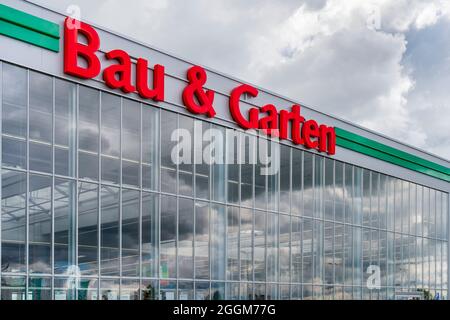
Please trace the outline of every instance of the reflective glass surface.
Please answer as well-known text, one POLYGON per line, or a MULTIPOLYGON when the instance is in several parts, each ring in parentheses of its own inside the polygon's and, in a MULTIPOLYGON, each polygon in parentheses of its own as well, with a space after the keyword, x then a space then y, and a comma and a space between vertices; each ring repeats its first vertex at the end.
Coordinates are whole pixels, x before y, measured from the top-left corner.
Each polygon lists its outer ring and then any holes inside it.
POLYGON ((2 62, 1 98, 2 109, 0 293, 4 300, 71 300, 197 299, 202 300, 231 299, 395 299, 400 292, 417 292, 427 298, 448 298, 448 231, 449 197, 448 193, 283 144, 279 148, 267 143, 264 136, 212 124, 154 106, 7 64, 2 62), (272 174, 265 174, 266 164, 259 155, 267 155, 280 168, 272 174), (379 286, 371 288, 372 274, 379 271, 379 286))

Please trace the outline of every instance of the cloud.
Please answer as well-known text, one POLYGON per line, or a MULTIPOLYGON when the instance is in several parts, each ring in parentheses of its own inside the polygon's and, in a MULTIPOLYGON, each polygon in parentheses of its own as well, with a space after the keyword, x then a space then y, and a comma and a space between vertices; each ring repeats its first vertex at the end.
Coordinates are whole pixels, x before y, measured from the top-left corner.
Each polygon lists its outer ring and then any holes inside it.
MULTIPOLYGON (((450 42, 444 36, 449 26, 450 2, 446 0, 373 0, 369 1, 351 0, 311 0, 274 2, 266 0, 222 0, 214 1, 200 0, 187 2, 163 0, 152 1, 138 0, 126 3, 110 0, 98 1, 79 0, 79 4, 85 18, 196 62, 206 65, 288 96, 318 110, 333 114, 450 159, 450 142, 448 126, 450 122, 450 94, 447 90, 450 58, 444 54, 433 60, 437 52, 448 52, 450 42), (427 70, 426 64, 432 65, 433 73, 427 70), (420 46, 427 42, 428 51, 420 46)), ((72 0, 53 1, 53 5, 63 10, 72 0)))

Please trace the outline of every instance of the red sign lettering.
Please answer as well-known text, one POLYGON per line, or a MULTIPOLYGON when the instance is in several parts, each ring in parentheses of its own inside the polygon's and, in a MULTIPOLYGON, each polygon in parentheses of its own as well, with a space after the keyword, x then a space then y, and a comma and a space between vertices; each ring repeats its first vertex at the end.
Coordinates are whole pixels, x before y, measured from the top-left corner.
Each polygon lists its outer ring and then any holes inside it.
MULTIPOLYGON (((105 83, 110 89, 120 90, 125 93, 136 93, 144 99, 151 99, 157 101, 164 101, 165 85, 165 69, 163 65, 154 64, 152 84, 149 83, 148 60, 140 58, 134 63, 128 53, 118 49, 107 52, 104 57, 111 63, 103 71, 100 60, 97 55, 100 48, 100 39, 98 34, 90 25, 83 23, 73 23, 73 19, 67 18, 65 22, 64 39, 64 73, 83 79, 91 79, 96 77, 101 73, 105 83), (80 43, 78 39, 80 34, 86 38, 87 44, 80 43), (135 73, 135 82, 132 78, 134 67, 135 73), (81 60, 85 62, 80 65, 81 60)), ((229 100, 229 110, 232 118, 243 130, 259 129, 269 136, 277 136, 281 139, 291 139, 294 144, 303 145, 307 148, 325 152, 331 155, 335 154, 335 146, 336 138, 334 128, 319 124, 313 120, 306 120, 301 114, 301 106, 293 105, 290 111, 286 110, 278 111, 276 106, 272 104, 267 104, 260 107, 251 107, 244 113, 241 109, 241 100, 244 95, 254 98, 258 96, 258 90, 250 85, 242 84, 232 90, 229 100)), ((207 79, 207 74, 201 66, 193 66, 187 72, 188 83, 182 93, 182 100, 187 109, 194 114, 206 115, 210 119, 217 114, 213 106, 215 94, 213 90, 204 90, 207 79)))

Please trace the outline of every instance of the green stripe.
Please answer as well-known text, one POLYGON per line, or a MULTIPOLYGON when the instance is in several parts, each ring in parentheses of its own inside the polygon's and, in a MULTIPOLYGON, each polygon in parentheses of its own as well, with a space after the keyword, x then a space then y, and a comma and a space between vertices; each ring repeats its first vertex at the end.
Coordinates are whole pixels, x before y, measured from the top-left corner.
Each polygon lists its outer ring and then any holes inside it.
POLYGON ((448 168, 410 154, 385 145, 364 137, 355 134, 339 128, 335 128, 337 138, 336 139, 336 143, 337 145, 375 158, 398 165, 402 167, 450 182, 450 175, 444 172, 448 172, 448 168), (434 169, 439 167, 439 170, 434 169))
POLYGON ((416 156, 400 150, 394 148, 367 138, 361 136, 339 128, 335 128, 336 136, 340 137, 353 142, 361 144, 385 153, 389 154, 407 161, 413 162, 448 175, 450 175, 450 169, 422 158, 416 156))
POLYGON ((59 25, 57 24, 43 19, 23 12, 4 5, 0 3, 0 19, 17 25, 37 32, 54 38, 59 39, 60 38, 59 29, 59 25))
POLYGON ((29 29, 23 28, 11 23, 1 20, 0 21, 0 34, 38 46, 44 48, 57 52, 59 51, 59 40, 49 36, 38 33, 29 29))

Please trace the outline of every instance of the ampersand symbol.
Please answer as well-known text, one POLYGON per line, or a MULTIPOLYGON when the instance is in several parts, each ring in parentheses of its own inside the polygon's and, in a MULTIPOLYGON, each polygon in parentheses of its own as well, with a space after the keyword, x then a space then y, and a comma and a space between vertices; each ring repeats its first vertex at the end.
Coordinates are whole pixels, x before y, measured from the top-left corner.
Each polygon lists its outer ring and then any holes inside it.
POLYGON ((189 111, 195 114, 207 114, 207 116, 211 118, 216 115, 213 105, 214 97, 214 91, 210 90, 204 90, 203 87, 206 82, 207 78, 206 72, 202 67, 198 66, 193 66, 187 71, 187 76, 189 83, 184 90, 182 96, 183 102, 189 111), (193 98, 195 97, 197 101, 193 98))

